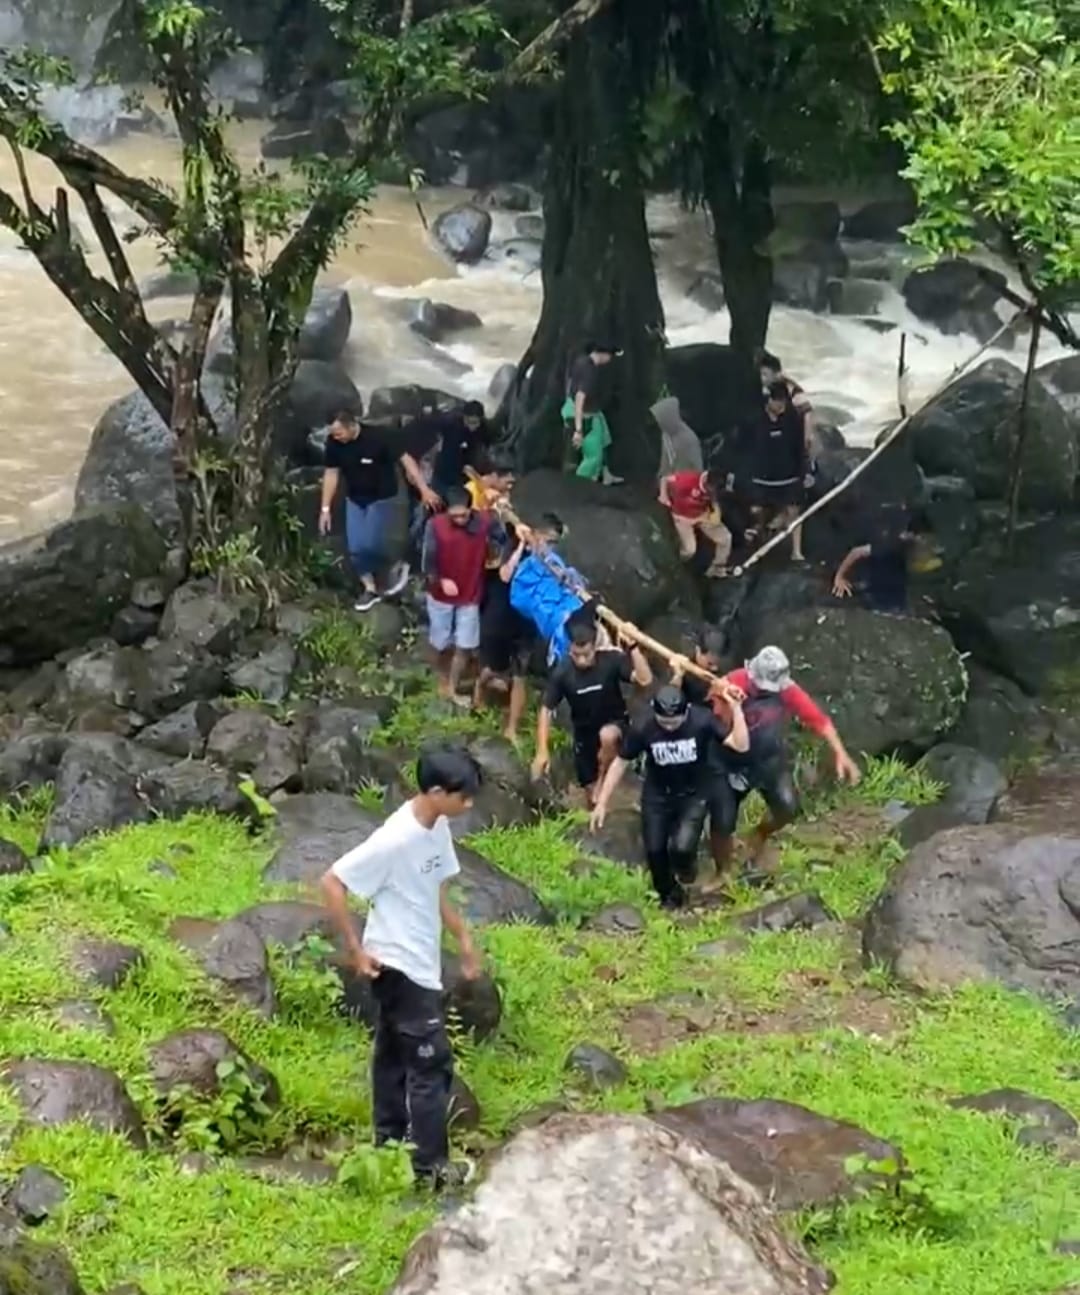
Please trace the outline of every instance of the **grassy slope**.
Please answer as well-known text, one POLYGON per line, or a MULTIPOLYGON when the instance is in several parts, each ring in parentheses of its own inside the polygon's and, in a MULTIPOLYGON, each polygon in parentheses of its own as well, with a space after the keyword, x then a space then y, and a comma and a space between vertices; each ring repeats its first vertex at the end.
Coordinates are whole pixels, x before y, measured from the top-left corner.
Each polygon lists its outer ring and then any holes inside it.
MULTIPOLYGON (((758 936, 739 954, 704 958, 697 946, 724 935, 731 923, 714 916, 693 927, 674 927, 651 906, 643 877, 603 864, 594 876, 574 877, 564 824, 547 823, 524 832, 491 832, 478 843, 482 851, 533 885, 567 921, 555 929, 503 928, 486 932, 485 947, 505 994, 505 1022, 497 1039, 481 1048, 462 1047, 459 1064, 483 1105, 486 1135, 497 1137, 526 1109, 564 1096, 563 1061, 570 1047, 586 1038, 619 1052, 631 1068, 629 1084, 600 1098, 571 1095, 580 1105, 629 1110, 711 1094, 782 1097, 858 1123, 901 1144, 926 1195, 920 1200, 862 1205, 803 1219, 808 1236, 851 1295, 1042 1295, 1066 1285, 1078 1262, 1051 1253, 1056 1237, 1080 1237, 1080 1166, 1065 1168, 1041 1152, 1018 1148, 1007 1125, 946 1106, 949 1095, 1014 1085, 1080 1110, 1080 1036, 1064 1034, 1043 1008, 990 987, 914 1002, 855 964, 851 940, 839 932, 758 936), (635 1055, 619 1025, 631 1004, 688 990, 724 1010, 723 1024, 649 1055, 635 1055), (618 939, 581 933, 580 918, 617 899, 640 905, 648 917, 644 936, 618 939)), ((192 818, 125 830, 56 858, 34 876, 0 881, 0 920, 12 933, 0 942, 0 1055, 36 1054, 93 1060, 118 1070, 148 1115, 152 1113, 145 1045, 182 1026, 217 1024, 280 1079, 286 1101, 264 1133, 268 1144, 297 1138, 346 1151, 347 1181, 332 1186, 266 1185, 223 1158, 207 1173, 185 1176, 172 1155, 135 1153, 118 1139, 75 1128, 18 1132, 11 1101, 0 1093, 0 1172, 40 1161, 73 1184, 67 1206, 44 1231, 70 1247, 90 1293, 137 1280, 149 1295, 378 1294, 391 1282, 403 1249, 431 1216, 412 1199, 397 1158, 364 1150, 369 1118, 363 1032, 335 1018, 328 981, 303 960, 276 959, 282 1011, 272 1023, 221 1002, 165 933, 175 915, 227 916, 267 896, 259 880, 267 849, 228 821, 192 818), (44 1003, 87 995, 65 968, 64 942, 74 930, 129 940, 145 949, 149 963, 119 991, 97 995, 116 1023, 116 1036, 57 1030, 44 1003), (153 871, 155 860, 168 861, 175 879, 153 871)), ((843 845, 810 823, 785 846, 786 891, 812 885, 846 918, 861 913, 898 855, 888 841, 843 845)), ((34 847, 46 804, 0 809, 0 833, 34 847)), ((923 792, 895 768, 880 765, 861 796, 882 803, 896 792, 923 792)), ((181 1138, 182 1148, 213 1151, 215 1144, 193 1110, 181 1138)))

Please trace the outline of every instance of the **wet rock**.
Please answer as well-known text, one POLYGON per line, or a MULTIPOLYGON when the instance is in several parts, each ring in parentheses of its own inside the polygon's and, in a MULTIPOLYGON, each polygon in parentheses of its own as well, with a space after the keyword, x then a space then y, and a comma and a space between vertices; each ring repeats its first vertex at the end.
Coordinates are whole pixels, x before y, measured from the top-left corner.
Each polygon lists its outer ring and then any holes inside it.
MULTIPOLYGON (((337 944, 338 938, 324 905, 299 901, 272 901, 252 906, 237 914, 233 920, 249 925, 266 945, 293 949, 315 936, 337 944)), ((363 926, 362 919, 356 916, 357 934, 362 933, 363 926)))
POLYGON ((30 859, 16 843, 0 837, 0 877, 7 877, 30 871, 32 867, 30 859))
POLYGON ((1029 754, 1046 746, 1051 736, 1051 724, 1037 703, 1012 680, 972 663, 968 663, 969 685, 968 697, 958 723, 950 733, 950 741, 976 750, 994 762, 1004 762, 1016 754, 1029 754))
POLYGON ((110 637, 122 647, 140 645, 156 633, 159 625, 160 615, 156 612, 144 610, 132 604, 121 609, 113 619, 109 631, 110 637))
POLYGON ((1052 1150, 1062 1150, 1077 1137, 1080 1127, 1074 1117, 1057 1103, 1034 1096, 1021 1090, 1007 1088, 951 1099, 949 1105, 956 1108, 1006 1116, 1021 1123, 1016 1140, 1023 1145, 1040 1145, 1052 1150))
POLYGON ((995 309, 1000 297, 995 283, 1005 286, 1004 277, 993 274, 989 283, 980 268, 963 258, 943 259, 933 265, 913 271, 904 281, 902 291, 906 305, 917 318, 933 324, 946 334, 953 335, 967 333, 982 342, 988 341, 1003 322, 995 309))
POLYGON ((188 1088, 201 1097, 212 1098, 221 1091, 222 1081, 218 1068, 223 1063, 233 1063, 243 1067, 254 1086, 261 1090, 261 1097, 267 1106, 274 1107, 280 1103, 280 1089, 274 1076, 245 1053, 225 1034, 217 1030, 200 1028, 176 1032, 150 1047, 149 1054, 151 1075, 156 1091, 164 1099, 181 1087, 188 1088))
POLYGON ((913 222, 918 211, 913 195, 908 194, 903 196, 869 201, 845 217, 843 224, 843 235, 846 239, 904 242, 902 229, 913 222))
POLYGON ((523 1295, 535 1288, 537 1272, 560 1274, 546 1285, 553 1295, 593 1295, 602 1289, 708 1295, 737 1290, 747 1295, 823 1295, 830 1287, 830 1276, 780 1232, 757 1192, 694 1142, 640 1117, 558 1115, 520 1134, 494 1158, 473 1201, 431 1227, 410 1249, 390 1295, 523 1295))
POLYGON ((585 829, 576 835, 575 842, 584 855, 605 859, 631 867, 644 866, 645 858, 641 835, 640 816, 636 810, 620 809, 608 814, 603 828, 595 832, 585 829))
POLYGON ((106 633, 116 613, 127 603, 134 580, 157 572, 165 558, 165 541, 142 511, 127 504, 91 509, 43 533, 0 546, 0 621, 8 663, 15 666, 33 665, 106 633))
POLYGON ((145 1148, 145 1136, 141 1117, 119 1077, 111 1071, 90 1063, 29 1058, 9 1062, 0 1067, 0 1077, 12 1090, 25 1117, 31 1124, 48 1127, 78 1122, 86 1123, 95 1130, 121 1134, 139 1149, 145 1148))
POLYGON ((227 677, 234 691, 253 695, 270 704, 280 704, 288 695, 297 660, 296 647, 287 639, 280 639, 272 642, 255 656, 248 660, 236 662, 227 669, 227 677))
POLYGON ((766 643, 782 644, 791 661, 793 676, 830 715, 850 751, 877 754, 903 749, 926 750, 957 721, 966 695, 967 680, 964 666, 949 636, 937 626, 914 618, 882 615, 858 609, 808 611, 777 615, 742 646, 746 657, 766 643), (890 662, 887 671, 881 668, 882 661, 890 662))
POLYGON ((600 1090, 619 1086, 627 1080, 629 1074, 624 1064, 609 1052, 591 1043, 583 1043, 574 1047, 566 1058, 564 1069, 593 1089, 600 1090))
POLYGON ((219 924, 200 919, 178 918, 170 928, 170 935, 195 956, 205 974, 222 985, 226 992, 264 1016, 272 1016, 276 1009, 276 998, 265 944, 250 924, 234 919, 219 924))
MULTIPOLYGON (((459 958, 444 949, 442 955, 443 1009, 447 1017, 478 1043, 489 1037, 497 1030, 502 1014, 501 996, 493 980, 485 973, 473 982, 462 977, 459 958)), ((358 975, 341 959, 331 962, 342 981, 343 992, 339 1007, 342 1014, 370 1029, 375 1025, 377 1008, 369 979, 358 975)))
POLYGON ((1 1289, 8 1295, 84 1295, 84 1290, 70 1261, 61 1248, 51 1245, 44 1245, 20 1235, 14 1229, 0 1233, 0 1276, 4 1283, 1 1289))
POLYGON ((119 988, 133 972, 142 967, 146 960, 144 952, 138 947, 108 940, 82 939, 76 945, 73 951, 73 965, 77 974, 103 989, 111 990, 119 988))
POLYGON ((408 421, 433 412, 450 412, 461 408, 463 402, 459 396, 412 384, 377 388, 371 393, 368 410, 369 417, 373 419, 387 419, 396 418, 408 421))
MULTIPOLYGON (((908 430, 918 464, 929 476, 956 475, 972 483, 978 498, 1003 499, 1007 490, 1016 417, 1023 380, 1022 370, 1002 359, 988 360, 958 379, 949 389, 914 416, 908 430)), ((1028 391, 1029 428, 1022 459, 1021 502, 1024 507, 1053 507, 1072 502, 1080 455, 1073 422, 1044 384, 1034 379, 1028 391)))
POLYGON ((1007 676, 1028 693, 1069 691, 1080 640, 1080 517, 1064 516, 1019 528, 1011 554, 1005 552, 1004 535, 989 534, 934 585, 934 595, 942 620, 962 650, 970 651, 975 661, 988 670, 1007 676))
MULTIPOLYGON (((328 793, 312 793, 287 798, 279 805, 275 823, 278 847, 263 876, 268 883, 288 882, 315 883, 333 861, 363 841, 379 826, 382 819, 362 809, 352 798, 328 793)), ((551 916, 529 888, 468 848, 459 845, 457 851, 462 870, 454 885, 467 919, 481 926, 498 922, 525 921, 548 924, 551 916)))
POLYGON ((721 274, 707 271, 696 276, 689 285, 686 291, 687 298, 706 311, 716 313, 726 308, 726 294, 721 274))
POLYGON ((527 185, 507 182, 493 185, 475 194, 472 201, 475 205, 492 209, 513 212, 527 212, 537 205, 538 195, 527 185))
POLYGON ((875 316, 881 313, 883 305, 890 299, 891 293, 889 287, 879 281, 855 278, 837 280, 831 284, 829 290, 831 308, 834 314, 849 316, 875 316))
POLYGON ((112 1037, 116 1032, 112 1018, 93 1002, 74 1000, 64 1000, 56 1005, 54 1016, 61 1028, 85 1030, 112 1037))
POLYGON ((475 312, 464 310, 442 302, 434 302, 427 298, 405 301, 407 324, 412 331, 432 342, 439 342, 449 335, 461 331, 482 327, 482 320, 475 312))
POLYGON ((252 598, 228 596, 216 590, 212 582, 199 580, 182 585, 170 596, 161 624, 161 636, 181 641, 196 648, 202 648, 221 656, 230 656, 244 634, 254 626, 257 616, 257 606, 252 598))
POLYGON ((43 1166, 32 1163, 21 1170, 4 1199, 4 1204, 29 1226, 39 1226, 56 1213, 67 1197, 67 1186, 61 1178, 43 1166))
POLYGON ((470 204, 463 204, 439 215, 433 225, 434 237, 454 261, 471 264, 479 261, 487 249, 492 227, 492 219, 489 212, 470 204))
POLYGON ((260 155, 267 160, 322 157, 335 158, 346 156, 352 146, 348 130, 338 116, 321 116, 302 123, 278 120, 260 140, 260 155))
POLYGON ((825 242, 808 242, 792 254, 781 255, 775 259, 772 292, 772 301, 795 308, 823 314, 831 309, 833 300, 832 283, 846 275, 848 263, 845 254, 836 244, 825 242))
POLYGON ((169 640, 146 647, 134 663, 133 685, 135 707, 140 714, 155 720, 180 708, 192 701, 216 698, 223 689, 225 677, 221 660, 209 650, 182 640, 169 640))
POLYGON ((298 364, 291 383, 278 437, 280 451, 292 462, 304 462, 308 438, 312 432, 325 427, 343 410, 359 416, 363 413, 363 401, 355 385, 339 364, 314 360, 303 360, 298 364))
POLYGON ((239 790, 237 777, 205 761, 192 759, 153 770, 140 778, 138 787, 158 816, 173 819, 194 812, 213 813, 248 818, 253 817, 254 811, 250 802, 239 790))
POLYGON ((519 216, 514 223, 515 234, 519 237, 532 240, 542 240, 544 236, 545 222, 542 214, 533 213, 519 216))
POLYGON ((976 750, 953 743, 943 743, 931 749, 919 763, 919 769, 944 787, 944 794, 939 802, 917 808, 901 822, 898 833, 901 843, 909 848, 946 828, 987 822, 999 797, 1005 792, 1008 782, 996 763, 976 750))
POLYGON ((543 247, 541 240, 537 238, 515 237, 500 243, 495 250, 489 252, 489 256, 496 256, 523 275, 527 275, 540 270, 542 265, 543 247))
POLYGON ((9 795, 22 791, 30 791, 55 781, 60 762, 71 739, 67 734, 47 732, 26 732, 0 747, 0 794, 9 795))
MULTIPOLYGON (((455 842, 460 842, 494 827, 512 827, 524 825, 532 821, 533 815, 527 806, 513 794, 492 783, 485 782, 480 787, 469 810, 450 821, 451 833, 455 842)), ((391 812, 408 800, 409 794, 401 785, 397 784, 389 788, 385 802, 386 811, 391 812)))
POLYGON ((253 709, 243 708, 228 714, 216 724, 208 737, 207 756, 233 771, 250 774, 259 791, 266 793, 285 787, 297 787, 300 782, 301 746, 298 735, 267 715, 253 709))
POLYGON ((738 916, 737 925, 743 930, 750 932, 779 932, 795 930, 807 930, 836 921, 836 916, 825 904, 820 895, 814 892, 806 892, 782 898, 738 916))
POLYGON ((69 743, 58 768, 54 806, 47 820, 42 840, 42 850, 73 845, 87 836, 129 824, 150 821, 151 808, 138 789, 138 777, 162 762, 163 758, 122 738, 103 735, 74 737, 69 743))
POLYGON ((221 708, 205 701, 194 701, 188 703, 155 724, 143 729, 138 736, 139 743, 170 756, 182 759, 201 758, 205 752, 207 736, 222 716, 221 708))
POLYGON ((476 1096, 461 1076, 455 1072, 453 1079, 450 1097, 449 1118, 449 1125, 454 1134, 459 1134, 466 1132, 474 1132, 480 1128, 481 1120, 481 1108, 476 1096))
POLYGON ((517 364, 504 363, 497 369, 490 382, 487 394, 496 406, 500 405, 516 381, 518 368, 517 364))
POLYGON ((616 903, 604 906, 586 922, 586 928, 599 934, 610 935, 631 935, 643 933, 646 925, 644 917, 637 908, 628 904, 616 903))
MULTIPOLYGON (((343 793, 351 792, 373 773, 373 753, 370 746, 371 739, 392 711, 390 707, 377 702, 368 707, 339 706, 332 703, 321 703, 310 718, 306 728, 303 778, 305 790, 313 792, 324 791, 343 793)), ((397 780, 395 776, 377 780, 386 786, 397 780)))
POLYGON ((339 359, 347 344, 352 325, 352 311, 350 297, 344 288, 321 286, 315 288, 305 316, 298 341, 298 356, 301 361, 312 360, 331 363, 339 359))
POLYGON ((898 1177, 903 1163, 898 1148, 853 1124, 838 1121, 793 1103, 764 1099, 747 1101, 724 1097, 705 1099, 657 1112, 652 1118, 658 1123, 692 1140, 754 1187, 780 1211, 826 1206, 860 1194, 868 1186, 886 1186, 898 1177), (855 1157, 865 1161, 868 1169, 852 1174, 848 1168, 855 1157), (875 1163, 884 1167, 874 1173, 875 1163))
POLYGON ((1080 838, 1029 835, 1023 827, 989 825, 957 828, 933 837, 910 852, 868 914, 863 929, 864 959, 881 963, 905 983, 917 988, 951 988, 968 981, 996 980, 1008 986, 1047 996, 1080 996, 1080 967, 1073 953, 1080 938, 1080 838))

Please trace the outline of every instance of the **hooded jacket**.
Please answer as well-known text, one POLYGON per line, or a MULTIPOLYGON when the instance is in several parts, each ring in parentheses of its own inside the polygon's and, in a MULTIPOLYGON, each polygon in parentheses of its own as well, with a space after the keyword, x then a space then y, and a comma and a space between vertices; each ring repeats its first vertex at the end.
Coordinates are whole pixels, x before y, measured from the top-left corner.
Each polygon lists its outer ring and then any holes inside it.
POLYGON ((695 471, 700 473, 704 469, 702 448, 697 434, 682 418, 678 397, 670 396, 661 399, 652 406, 650 411, 661 432, 661 451, 658 476, 662 478, 678 471, 695 471))

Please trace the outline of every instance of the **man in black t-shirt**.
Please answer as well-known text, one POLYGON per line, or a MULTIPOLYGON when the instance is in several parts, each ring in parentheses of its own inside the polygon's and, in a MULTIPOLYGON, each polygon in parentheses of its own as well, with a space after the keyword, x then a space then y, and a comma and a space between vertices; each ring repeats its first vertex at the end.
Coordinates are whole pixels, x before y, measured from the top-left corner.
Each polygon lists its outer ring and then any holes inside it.
MULTIPOLYGON (((752 491, 756 503, 777 529, 783 529, 798 517, 808 488, 812 485, 810 445, 803 415, 795 408, 785 381, 774 381, 769 388, 765 405, 754 432, 750 450, 752 491)), ((792 556, 795 561, 804 562, 801 528, 796 528, 792 535, 792 556)))
POLYGON ((477 401, 469 401, 458 410, 427 412, 403 428, 403 443, 414 460, 422 465, 422 487, 410 488, 410 540, 418 551, 425 526, 432 513, 442 508, 448 489, 468 486, 466 468, 476 466, 487 444, 489 437, 483 405, 477 401))
POLYGON ((871 610, 885 613, 902 614, 908 610, 908 576, 912 553, 919 541, 919 526, 913 521, 886 518, 877 528, 877 532, 868 543, 856 546, 849 551, 835 573, 832 592, 838 598, 851 597, 854 591, 850 576, 857 565, 863 578, 860 591, 864 604, 871 610))
POLYGON ((410 483, 424 483, 419 467, 411 455, 391 445, 382 429, 362 425, 354 413, 344 410, 335 417, 327 436, 319 522, 320 535, 328 535, 332 526, 332 507, 340 486, 344 480, 346 500, 345 529, 349 561, 362 587, 361 599, 356 603, 356 611, 368 611, 383 597, 399 593, 409 577, 408 565, 399 564, 389 572, 384 590, 380 593, 376 579, 387 566, 394 504, 398 488, 396 465, 399 461, 410 483))
POLYGON ((696 875, 696 856, 708 809, 709 783, 717 774, 715 753, 724 747, 743 753, 750 747, 747 726, 738 701, 732 701, 730 727, 706 709, 689 705, 679 687, 667 684, 653 698, 652 715, 626 733, 618 754, 604 779, 590 823, 594 831, 603 827, 609 801, 629 764, 644 755, 645 769, 640 809, 643 845, 656 893, 663 907, 678 908, 685 902, 684 884, 692 883, 696 875))
POLYGON ((616 755, 628 722, 623 687, 632 682, 643 688, 652 684, 652 671, 641 649, 599 651, 596 624, 584 617, 569 624, 569 653, 553 668, 546 687, 537 725, 537 748, 532 767, 534 779, 543 776, 550 764, 550 737, 552 720, 561 702, 568 703, 573 733, 575 772, 579 785, 584 788, 590 807, 595 801, 596 791, 616 755))

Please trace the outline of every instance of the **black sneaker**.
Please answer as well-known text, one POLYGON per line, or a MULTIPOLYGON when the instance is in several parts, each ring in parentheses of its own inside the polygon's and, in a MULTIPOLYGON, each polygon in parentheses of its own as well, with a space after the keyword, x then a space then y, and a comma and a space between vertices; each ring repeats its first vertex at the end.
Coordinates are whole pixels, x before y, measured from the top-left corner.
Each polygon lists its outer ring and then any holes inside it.
POLYGON ((359 599, 354 605, 354 610, 358 613, 366 613, 378 605, 381 600, 381 596, 376 592, 364 592, 359 599))
POLYGON ((404 590, 410 577, 411 571, 409 564, 404 561, 395 565, 391 570, 388 576, 386 588, 383 597, 395 597, 404 590))

